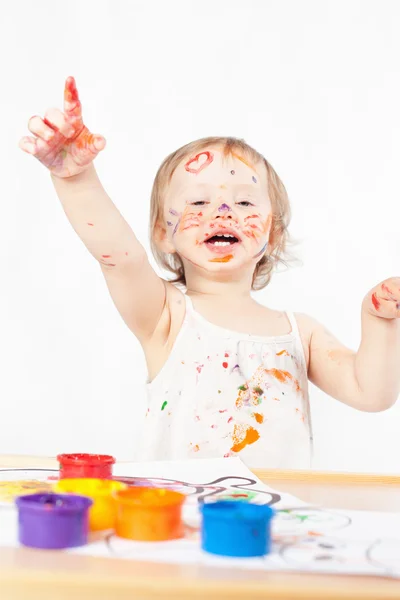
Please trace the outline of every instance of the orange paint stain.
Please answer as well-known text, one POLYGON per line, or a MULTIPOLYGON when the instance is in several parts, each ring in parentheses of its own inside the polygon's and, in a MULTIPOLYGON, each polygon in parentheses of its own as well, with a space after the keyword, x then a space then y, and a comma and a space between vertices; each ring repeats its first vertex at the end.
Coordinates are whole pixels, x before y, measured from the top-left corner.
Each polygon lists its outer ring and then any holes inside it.
POLYGON ((245 448, 248 445, 255 443, 260 437, 259 432, 252 427, 241 424, 236 424, 234 428, 233 437, 233 441, 234 443, 231 449, 232 452, 239 452, 245 448))
POLYGON ((340 350, 331 350, 327 352, 327 354, 328 358, 334 362, 339 365, 341 365, 341 360, 339 359, 343 358, 343 352, 340 350))
POLYGON ((244 164, 256 173, 258 173, 257 172, 253 165, 247 160, 243 157, 233 152, 232 151, 232 156, 244 164))
POLYGON ((223 257, 213 258, 215 259, 210 259, 209 262, 224 263, 226 263, 233 259, 233 255, 231 254, 223 257))
POLYGON ((286 349, 285 349, 281 351, 277 353, 276 352, 276 356, 281 356, 283 355, 287 356, 291 356, 290 355, 286 349))
POLYGON ((253 413, 253 415, 257 423, 262 424, 264 420, 264 416, 262 414, 258 413, 253 413))
POLYGON ((301 389, 300 385, 297 379, 295 379, 292 375, 292 374, 287 371, 281 370, 274 368, 270 369, 267 369, 266 372, 267 373, 271 375, 275 378, 280 382, 283 383, 287 383, 291 381, 295 386, 296 391, 299 392, 301 389))
POLYGON ((182 214, 178 227, 178 231, 183 231, 188 229, 192 227, 199 227, 199 217, 198 213, 194 213, 191 206, 186 206, 182 214))

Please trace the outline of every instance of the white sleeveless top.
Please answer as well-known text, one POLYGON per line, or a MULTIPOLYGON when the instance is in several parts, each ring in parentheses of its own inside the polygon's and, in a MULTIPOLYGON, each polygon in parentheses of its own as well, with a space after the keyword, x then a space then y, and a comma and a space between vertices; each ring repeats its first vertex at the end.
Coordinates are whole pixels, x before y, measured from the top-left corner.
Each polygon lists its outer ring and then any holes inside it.
POLYGON ((247 466, 254 468, 273 468, 310 469, 312 446, 312 435, 308 391, 308 380, 304 353, 296 320, 292 313, 286 313, 291 326, 291 333, 278 336, 256 336, 229 330, 211 323, 194 310, 191 299, 186 294, 186 313, 183 323, 169 357, 158 375, 147 386, 147 408, 142 438, 136 460, 180 460, 190 458, 215 458, 239 456, 247 466))

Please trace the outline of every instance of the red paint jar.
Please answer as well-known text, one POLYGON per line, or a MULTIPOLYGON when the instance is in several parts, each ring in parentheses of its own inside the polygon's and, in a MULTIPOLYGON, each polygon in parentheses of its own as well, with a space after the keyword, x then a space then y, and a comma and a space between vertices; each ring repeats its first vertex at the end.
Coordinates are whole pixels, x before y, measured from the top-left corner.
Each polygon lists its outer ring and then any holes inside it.
POLYGON ((87 478, 110 479, 112 478, 112 467, 116 460, 115 458, 109 455, 88 454, 80 453, 73 454, 61 454, 56 457, 59 463, 59 473, 60 479, 71 478, 87 478))

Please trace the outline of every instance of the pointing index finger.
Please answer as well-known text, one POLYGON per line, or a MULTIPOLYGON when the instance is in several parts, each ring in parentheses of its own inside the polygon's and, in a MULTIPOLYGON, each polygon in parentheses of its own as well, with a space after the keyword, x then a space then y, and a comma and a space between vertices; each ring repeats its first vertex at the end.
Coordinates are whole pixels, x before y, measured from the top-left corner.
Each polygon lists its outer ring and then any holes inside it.
POLYGON ((64 97, 64 111, 68 116, 77 118, 81 118, 82 114, 82 109, 74 77, 69 76, 65 82, 64 97))

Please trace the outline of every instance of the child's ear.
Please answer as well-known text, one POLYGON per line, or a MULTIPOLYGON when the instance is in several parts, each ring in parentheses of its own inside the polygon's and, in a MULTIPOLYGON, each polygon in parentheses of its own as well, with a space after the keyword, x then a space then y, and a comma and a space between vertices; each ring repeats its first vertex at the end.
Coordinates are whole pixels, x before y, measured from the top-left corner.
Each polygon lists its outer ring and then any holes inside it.
POLYGON ((157 222, 154 231, 154 238, 157 245, 159 249, 163 252, 167 254, 171 254, 177 252, 171 241, 168 239, 167 230, 165 226, 162 222, 157 222))

